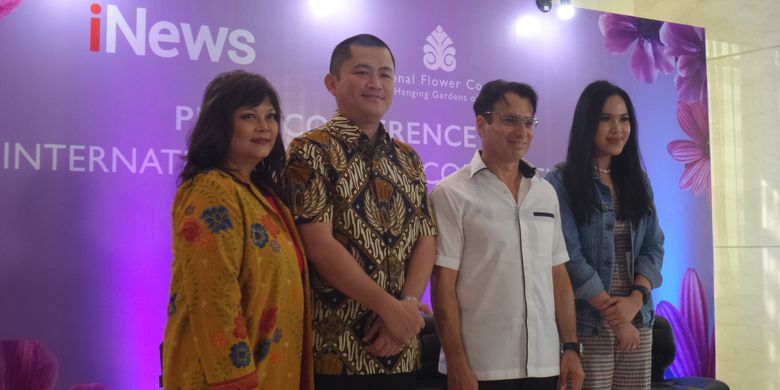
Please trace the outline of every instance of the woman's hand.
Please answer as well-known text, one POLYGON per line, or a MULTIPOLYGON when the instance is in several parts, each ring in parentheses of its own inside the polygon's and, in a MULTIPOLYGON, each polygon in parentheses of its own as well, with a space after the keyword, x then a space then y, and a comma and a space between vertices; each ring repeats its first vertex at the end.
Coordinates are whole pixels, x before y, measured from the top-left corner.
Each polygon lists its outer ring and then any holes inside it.
POLYGON ((642 307, 641 295, 637 300, 635 293, 626 297, 612 297, 605 301, 601 309, 601 314, 608 322, 610 327, 614 328, 625 323, 630 323, 642 307))
POLYGON ((638 348, 640 340, 639 332, 633 324, 629 323, 624 323, 613 329, 618 343, 619 350, 626 352, 630 352, 634 351, 638 348))

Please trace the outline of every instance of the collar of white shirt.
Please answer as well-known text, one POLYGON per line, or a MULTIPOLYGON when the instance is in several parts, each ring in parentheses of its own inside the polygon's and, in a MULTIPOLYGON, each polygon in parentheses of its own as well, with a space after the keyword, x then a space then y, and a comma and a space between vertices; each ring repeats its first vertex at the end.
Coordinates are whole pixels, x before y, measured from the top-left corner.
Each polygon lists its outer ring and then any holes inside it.
MULTIPOLYGON (((477 173, 484 169, 488 169, 481 156, 482 151, 478 149, 475 153, 470 163, 470 177, 473 177, 477 173)), ((524 160, 522 158, 518 163, 518 167, 521 173, 524 177, 529 179, 534 177, 536 173, 536 167, 524 160)))

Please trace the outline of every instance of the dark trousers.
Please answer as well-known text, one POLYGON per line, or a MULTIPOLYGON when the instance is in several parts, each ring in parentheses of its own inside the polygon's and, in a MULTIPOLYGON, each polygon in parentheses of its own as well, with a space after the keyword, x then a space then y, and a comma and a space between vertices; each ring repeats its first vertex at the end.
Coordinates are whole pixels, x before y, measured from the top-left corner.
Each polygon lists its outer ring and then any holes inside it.
MULTIPOLYGON (((479 390, 556 390, 558 385, 558 376, 552 376, 554 377, 513 379, 505 380, 483 381, 479 381, 479 390)), ((445 383, 444 388, 447 389, 445 377, 445 383)))
POLYGON ((415 386, 416 373, 406 373, 404 374, 388 374, 366 375, 325 375, 315 374, 315 390, 413 390, 415 386))

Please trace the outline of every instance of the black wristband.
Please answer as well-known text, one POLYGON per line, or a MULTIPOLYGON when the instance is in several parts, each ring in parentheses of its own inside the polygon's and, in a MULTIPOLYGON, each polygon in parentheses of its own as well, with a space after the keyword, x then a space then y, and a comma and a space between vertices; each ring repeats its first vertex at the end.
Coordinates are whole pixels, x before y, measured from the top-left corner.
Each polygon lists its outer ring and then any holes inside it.
POLYGON ((560 350, 561 356, 566 350, 571 350, 575 352, 576 352, 581 358, 584 351, 583 344, 579 342, 568 342, 561 344, 561 346, 560 350))
POLYGON ((642 298, 643 304, 647 304, 648 300, 648 296, 650 295, 650 291, 647 287, 640 285, 633 285, 631 288, 630 293, 633 293, 633 291, 638 291, 642 294, 642 298))

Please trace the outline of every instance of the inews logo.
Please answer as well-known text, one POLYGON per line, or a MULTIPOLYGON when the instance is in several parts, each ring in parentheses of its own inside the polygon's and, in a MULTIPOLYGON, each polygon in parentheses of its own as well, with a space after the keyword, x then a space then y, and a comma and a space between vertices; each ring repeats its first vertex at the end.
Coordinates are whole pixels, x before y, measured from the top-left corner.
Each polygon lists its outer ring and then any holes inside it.
POLYGON ((244 65, 252 63, 255 59, 256 54, 251 44, 255 42, 254 34, 244 29, 230 29, 226 27, 219 27, 214 34, 211 27, 204 25, 196 27, 197 31, 193 32, 193 27, 188 23, 175 23, 163 20, 155 22, 147 29, 147 10, 143 8, 135 8, 135 27, 132 28, 125 17, 116 5, 106 5, 104 19, 102 13, 104 8, 95 2, 89 7, 92 14, 90 25, 90 38, 89 51, 100 52, 101 46, 101 24, 105 20, 105 53, 116 53, 118 31, 136 55, 145 56, 148 48, 154 55, 166 58, 178 57, 185 50, 189 60, 198 61, 205 50, 211 62, 219 62, 225 50, 226 42, 229 46, 227 50, 227 57, 236 64, 244 65))

